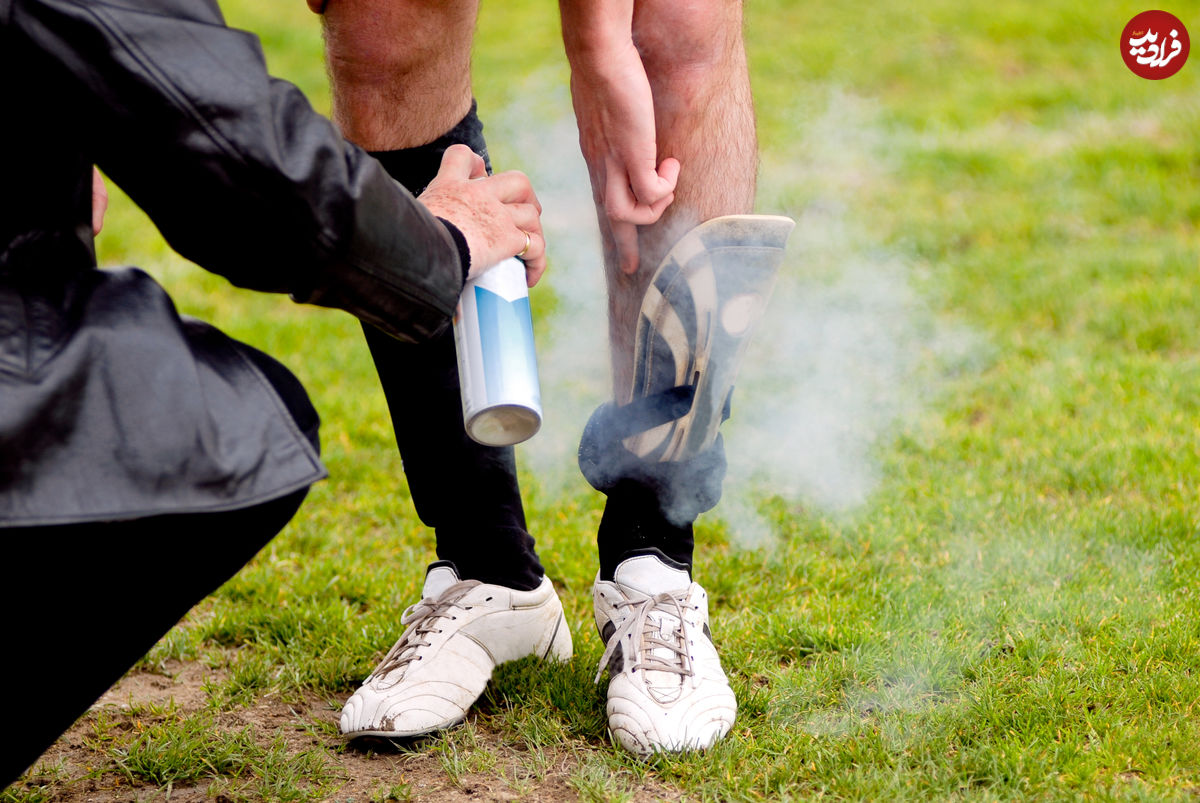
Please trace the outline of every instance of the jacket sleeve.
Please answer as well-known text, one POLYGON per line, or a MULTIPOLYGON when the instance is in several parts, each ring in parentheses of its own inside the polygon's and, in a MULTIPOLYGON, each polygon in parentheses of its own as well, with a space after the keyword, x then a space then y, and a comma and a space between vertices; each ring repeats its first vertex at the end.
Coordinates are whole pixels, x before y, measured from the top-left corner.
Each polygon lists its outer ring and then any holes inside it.
POLYGON ((462 289, 463 269, 450 232, 365 153, 344 140, 329 121, 314 111, 297 87, 268 75, 257 37, 227 27, 212 0, 0 0, 0 21, 7 29, 5 39, 22 54, 28 69, 23 79, 43 82, 48 102, 78 112, 80 147, 149 214, 173 248, 186 257, 246 288, 289 293, 298 301, 344 309, 404 340, 424 339, 444 327, 462 289))

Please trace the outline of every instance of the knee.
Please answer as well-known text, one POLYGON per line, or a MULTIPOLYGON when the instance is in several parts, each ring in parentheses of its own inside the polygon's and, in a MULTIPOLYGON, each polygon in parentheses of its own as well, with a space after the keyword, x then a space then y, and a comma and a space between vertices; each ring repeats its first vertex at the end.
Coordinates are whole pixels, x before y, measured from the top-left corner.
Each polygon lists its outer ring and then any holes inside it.
POLYGON ((379 0, 329 0, 323 17, 330 68, 339 79, 363 82, 391 81, 430 72, 439 73, 448 66, 468 62, 477 8, 476 0, 432 3, 379 0))
POLYGON ((741 25, 742 15, 740 0, 699 0, 695 2, 653 0, 639 5, 634 20, 634 39, 648 74, 653 77, 669 77, 677 79, 703 81, 723 74, 742 51, 741 25))

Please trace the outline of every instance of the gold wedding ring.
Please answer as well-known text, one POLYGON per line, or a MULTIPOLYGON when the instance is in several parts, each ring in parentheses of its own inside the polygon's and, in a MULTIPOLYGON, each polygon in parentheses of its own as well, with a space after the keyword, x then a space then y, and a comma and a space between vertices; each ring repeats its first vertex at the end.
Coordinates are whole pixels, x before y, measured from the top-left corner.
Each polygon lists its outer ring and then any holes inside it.
POLYGON ((515 257, 520 258, 526 254, 529 249, 531 242, 531 237, 529 232, 522 230, 525 237, 525 244, 523 248, 515 257))

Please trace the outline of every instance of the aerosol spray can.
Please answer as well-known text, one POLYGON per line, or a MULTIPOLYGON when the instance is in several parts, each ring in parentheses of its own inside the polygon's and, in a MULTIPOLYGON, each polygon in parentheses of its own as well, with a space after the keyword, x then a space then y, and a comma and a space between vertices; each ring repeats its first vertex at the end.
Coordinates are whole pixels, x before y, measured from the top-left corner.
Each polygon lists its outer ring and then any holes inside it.
POLYGON ((492 446, 507 446, 527 440, 539 430, 543 420, 528 292, 524 263, 514 257, 505 260, 466 283, 453 322, 465 428, 470 437, 480 443, 492 446))

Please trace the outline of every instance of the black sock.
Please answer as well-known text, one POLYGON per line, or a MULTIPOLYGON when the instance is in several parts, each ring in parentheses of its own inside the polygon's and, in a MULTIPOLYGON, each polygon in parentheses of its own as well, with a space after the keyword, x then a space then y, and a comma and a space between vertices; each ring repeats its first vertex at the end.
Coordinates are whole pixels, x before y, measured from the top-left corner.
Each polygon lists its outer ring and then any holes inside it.
POLYGON ((698 516, 716 505, 720 497, 726 465, 721 435, 705 452, 685 460, 660 462, 638 457, 624 447, 626 409, 607 404, 601 406, 588 421, 582 437, 579 452, 579 466, 589 483, 608 497, 598 534, 601 579, 611 580, 617 565, 631 553, 657 548, 673 561, 691 570, 694 546, 693 523, 698 516))
POLYGON ((370 152, 372 156, 381 162, 388 173, 414 195, 419 195, 436 176, 444 153, 453 144, 466 144, 484 159, 489 175, 492 169, 483 134, 483 125, 477 115, 476 104, 472 101, 471 109, 463 119, 446 133, 429 143, 409 148, 395 150, 370 152))
MULTIPOLYGON (((452 561, 461 577, 523 590, 535 589, 545 574, 536 553, 534 539, 527 531, 516 475, 513 449, 481 446, 466 435, 462 423, 456 358, 450 329, 427 343, 411 344, 399 342, 369 327, 364 328, 390 410, 413 501, 420 520, 436 532, 438 558, 452 561)), ((491 170, 481 124, 474 101, 468 114, 450 130, 432 142, 411 148, 371 153, 393 177, 415 195, 420 193, 437 174, 445 149, 462 142, 483 157, 491 170)))
POLYGON ((675 524, 668 520, 661 511, 658 493, 645 485, 629 480, 622 480, 607 492, 607 500, 597 536, 601 579, 612 581, 617 564, 634 554, 644 554, 646 550, 658 549, 668 558, 691 572, 694 548, 693 523, 675 524))

